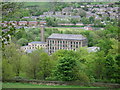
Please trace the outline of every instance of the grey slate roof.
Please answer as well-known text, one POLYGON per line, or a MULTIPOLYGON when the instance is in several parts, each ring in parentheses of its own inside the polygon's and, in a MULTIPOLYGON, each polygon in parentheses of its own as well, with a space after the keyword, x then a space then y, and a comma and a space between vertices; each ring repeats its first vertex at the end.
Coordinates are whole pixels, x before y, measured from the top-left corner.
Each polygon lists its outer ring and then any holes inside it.
POLYGON ((80 35, 74 34, 58 34, 54 33, 47 38, 49 39, 62 39, 75 40, 83 40, 87 38, 83 36, 79 34, 80 35))
POLYGON ((30 44, 46 44, 46 42, 36 41, 32 41, 34 42, 30 42, 30 44))

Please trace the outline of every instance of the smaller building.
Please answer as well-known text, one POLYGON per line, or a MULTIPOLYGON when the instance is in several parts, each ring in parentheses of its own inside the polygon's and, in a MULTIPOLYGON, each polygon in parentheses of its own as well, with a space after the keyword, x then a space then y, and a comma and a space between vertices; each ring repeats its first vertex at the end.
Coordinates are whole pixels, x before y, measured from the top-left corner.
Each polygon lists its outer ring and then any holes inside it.
POLYGON ((101 47, 98 47, 92 46, 94 47, 89 47, 87 48, 88 52, 96 52, 101 49, 99 48, 101 47))
POLYGON ((25 52, 30 53, 35 50, 43 48, 46 49, 47 47, 47 43, 45 42, 38 41, 34 41, 29 43, 28 44, 27 46, 23 46, 22 45, 21 50, 25 52))

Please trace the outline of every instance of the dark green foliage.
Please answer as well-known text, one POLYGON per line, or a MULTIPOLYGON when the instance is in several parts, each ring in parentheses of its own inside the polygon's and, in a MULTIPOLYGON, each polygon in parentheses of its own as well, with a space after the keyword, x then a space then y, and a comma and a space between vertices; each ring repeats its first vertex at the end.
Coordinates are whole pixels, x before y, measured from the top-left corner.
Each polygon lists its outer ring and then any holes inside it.
POLYGON ((73 18, 72 19, 71 17, 70 22, 74 24, 78 23, 78 20, 73 18))
POLYGON ((23 46, 27 45, 28 42, 29 41, 24 38, 22 38, 18 40, 17 43, 18 44, 21 46, 23 46))
POLYGON ((21 18, 25 16, 29 16, 29 13, 28 10, 25 10, 23 9, 24 4, 23 3, 19 3, 19 2, 4 2, 2 3, 2 18, 4 21, 20 21, 21 18), (24 10, 24 11, 23 10, 24 10))
POLYGON ((73 58, 69 57, 65 56, 67 57, 61 57, 59 60, 59 64, 57 66, 57 71, 55 73, 58 80, 67 81, 72 81, 76 80, 75 74, 75 70, 74 72, 76 66, 76 62, 73 58))
POLYGON ((47 19, 46 17, 47 26, 53 26, 53 27, 57 26, 57 19, 52 17, 53 18, 49 17, 47 19))

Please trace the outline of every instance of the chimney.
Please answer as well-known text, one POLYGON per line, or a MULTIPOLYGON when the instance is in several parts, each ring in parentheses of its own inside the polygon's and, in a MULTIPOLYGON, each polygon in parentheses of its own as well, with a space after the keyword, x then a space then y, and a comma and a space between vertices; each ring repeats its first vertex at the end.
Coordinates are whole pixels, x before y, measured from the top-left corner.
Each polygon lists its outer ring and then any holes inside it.
POLYGON ((44 42, 44 25, 40 25, 41 29, 41 42, 44 42))

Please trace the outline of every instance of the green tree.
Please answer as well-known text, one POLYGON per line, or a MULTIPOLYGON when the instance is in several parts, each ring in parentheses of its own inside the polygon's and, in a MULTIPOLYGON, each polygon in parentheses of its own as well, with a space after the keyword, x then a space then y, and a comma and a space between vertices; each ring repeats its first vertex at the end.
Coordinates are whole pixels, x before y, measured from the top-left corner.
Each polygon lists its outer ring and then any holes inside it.
POLYGON ((27 39, 23 38, 22 38, 18 40, 17 43, 18 44, 21 46, 23 46, 27 45, 28 41, 27 39))
POLYGON ((84 17, 83 17, 81 21, 82 21, 83 24, 90 24, 89 19, 84 17))
POLYGON ((60 61, 58 65, 57 64, 57 69, 56 73, 57 77, 58 80, 67 81, 72 81, 76 80, 75 74, 76 64, 75 59, 71 58, 73 57, 66 57, 68 56, 60 58, 60 60, 58 61, 60 61))
POLYGON ((53 27, 57 26, 57 19, 52 17, 48 17, 46 18, 47 26, 53 26, 53 27))
POLYGON ((40 60, 41 56, 40 58, 40 52, 41 54, 42 50, 35 50, 37 51, 33 51, 29 56, 29 58, 28 62, 25 63, 28 63, 26 67, 26 73, 29 78, 36 79, 38 78, 38 75, 37 75, 39 71, 39 64, 40 60))
POLYGON ((107 55, 107 54, 109 50, 110 48, 111 50, 111 46, 112 42, 108 39, 104 38, 104 40, 102 39, 99 40, 97 46, 101 48, 100 49, 104 51, 106 55, 107 55))
POLYGON ((30 14, 26 11, 28 10, 24 10, 21 8, 25 5, 23 3, 11 2, 2 2, 2 19, 5 21, 15 21, 13 20, 18 21, 19 21, 21 17, 22 18, 24 16, 28 15, 30 14), (26 12, 23 12, 24 11, 26 12))
POLYGON ((100 52, 96 52, 95 58, 96 57, 94 61, 95 61, 94 66, 95 66, 94 69, 94 74, 96 79, 98 79, 103 80, 105 77, 105 55, 104 51, 98 51, 100 52))
POLYGON ((120 78, 120 54, 119 54, 115 56, 116 64, 116 71, 114 75, 114 79, 115 79, 117 83, 120 83, 119 76, 120 78))
MULTIPOLYGON (((12 68, 12 72, 14 73, 12 74, 13 76, 19 76, 20 75, 20 71, 21 71, 21 54, 20 51, 17 48, 19 47, 12 43, 10 45, 6 45, 4 51, 3 51, 3 59, 5 61, 5 63, 7 63, 8 67, 12 68)), ((6 68, 6 65, 5 65, 5 68, 6 68)), ((4 69, 7 70, 7 69, 4 69)), ((6 71, 3 71, 6 72, 6 71)), ((3 66, 4 67, 4 65, 3 66)), ((9 68, 8 68, 9 69, 9 68)))
POLYGON ((72 24, 75 24, 79 21, 77 19, 71 18, 70 21, 72 24))
POLYGON ((15 73, 13 71, 13 67, 12 66, 7 59, 3 59, 2 62, 2 77, 3 81, 9 79, 13 78, 15 75, 14 76, 15 73))
POLYGON ((108 79, 110 81, 114 80, 113 82, 115 82, 115 80, 114 79, 115 65, 115 60, 113 56, 109 55, 108 56, 107 54, 105 63, 106 75, 106 79, 108 79))
POLYGON ((50 58, 47 53, 44 52, 40 54, 41 59, 40 60, 39 67, 40 65, 40 72, 39 70, 40 75, 39 78, 44 80, 49 77, 51 73, 52 63, 50 59, 50 58))
POLYGON ((90 18, 89 16, 89 21, 92 23, 90 24, 94 23, 95 19, 92 15, 90 18))

